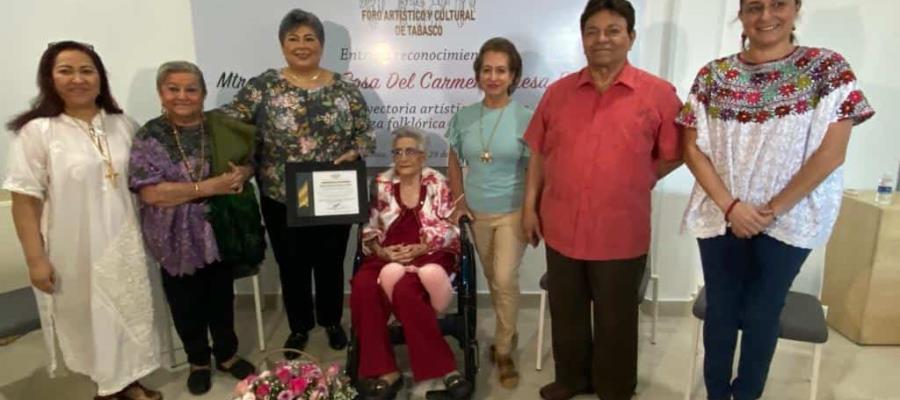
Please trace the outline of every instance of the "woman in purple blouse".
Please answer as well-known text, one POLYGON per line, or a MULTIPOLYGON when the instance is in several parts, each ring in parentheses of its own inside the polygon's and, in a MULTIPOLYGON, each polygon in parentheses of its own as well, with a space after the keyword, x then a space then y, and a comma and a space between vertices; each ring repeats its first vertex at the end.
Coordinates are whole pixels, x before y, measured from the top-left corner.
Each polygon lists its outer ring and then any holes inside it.
POLYGON ((140 215, 145 242, 151 254, 161 266, 162 281, 178 335, 183 343, 191 369, 187 382, 188 391, 196 395, 207 392, 211 386, 210 355, 215 357, 217 369, 227 372, 239 380, 254 372, 253 365, 237 356, 238 342, 234 329, 232 267, 222 260, 208 213, 207 199, 213 196, 239 193, 252 173, 252 167, 231 165, 231 171, 215 176, 210 173, 212 149, 208 125, 202 110, 206 89, 201 71, 193 63, 177 61, 163 64, 157 73, 157 87, 164 114, 148 122, 136 133, 131 151, 129 170, 129 183, 132 190, 138 193, 141 202, 140 215), (212 338, 213 345, 211 350, 207 338, 208 333, 212 338))

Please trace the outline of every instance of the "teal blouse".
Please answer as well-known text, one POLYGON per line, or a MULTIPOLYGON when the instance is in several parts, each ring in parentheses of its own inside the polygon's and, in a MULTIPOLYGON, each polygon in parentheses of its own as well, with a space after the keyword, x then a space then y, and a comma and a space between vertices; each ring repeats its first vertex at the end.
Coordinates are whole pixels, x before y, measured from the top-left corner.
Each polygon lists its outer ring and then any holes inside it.
POLYGON ((478 102, 460 109, 451 120, 446 136, 450 146, 456 153, 462 164, 469 166, 464 181, 465 198, 471 211, 485 213, 509 213, 520 209, 524 192, 525 170, 528 164, 529 150, 522 138, 533 112, 513 100, 503 109, 494 109, 484 108, 484 116, 482 121, 482 103, 478 102), (485 164, 482 160, 485 144, 493 160, 485 164), (496 131, 491 138, 496 123, 496 131))

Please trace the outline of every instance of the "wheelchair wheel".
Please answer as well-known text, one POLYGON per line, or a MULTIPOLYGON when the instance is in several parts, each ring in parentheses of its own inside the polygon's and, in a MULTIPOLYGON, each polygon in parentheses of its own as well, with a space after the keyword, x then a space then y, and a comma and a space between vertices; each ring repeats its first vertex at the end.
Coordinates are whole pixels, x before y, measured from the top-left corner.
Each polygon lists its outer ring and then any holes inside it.
POLYGON ((345 372, 355 387, 359 381, 358 373, 359 363, 359 350, 358 348, 359 344, 354 331, 351 328, 350 336, 350 340, 347 347, 347 357, 345 367, 345 372))
POLYGON ((473 340, 465 347, 464 358, 465 378, 475 385, 477 375, 479 368, 479 347, 478 342, 473 340))

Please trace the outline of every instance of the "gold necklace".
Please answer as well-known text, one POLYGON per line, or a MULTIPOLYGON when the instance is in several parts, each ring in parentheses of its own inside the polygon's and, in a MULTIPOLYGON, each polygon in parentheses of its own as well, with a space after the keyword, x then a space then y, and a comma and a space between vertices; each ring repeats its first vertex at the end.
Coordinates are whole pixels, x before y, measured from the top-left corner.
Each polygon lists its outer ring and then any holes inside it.
POLYGON ((182 161, 189 178, 193 184, 195 191, 199 191, 199 183, 202 178, 202 172, 205 161, 205 147, 206 142, 205 137, 205 133, 203 120, 201 120, 199 135, 200 133, 201 150, 199 160, 196 165, 192 168, 182 145, 180 138, 180 133, 174 123, 170 121, 172 128, 172 133, 175 139, 177 148, 182 158, 182 161))
POLYGON ((482 153, 480 159, 483 164, 490 164, 493 160, 492 154, 490 148, 491 143, 504 113, 509 103, 502 108, 497 120, 494 125, 487 142, 485 140, 483 133, 483 127, 484 111, 485 107, 483 101, 480 109, 481 113, 481 117, 479 120, 479 136, 482 146, 482 153))
MULTIPOLYGON (((118 181, 119 173, 116 171, 112 161, 110 148, 107 134, 102 135, 103 139, 103 144, 100 140, 100 135, 96 131, 92 123, 85 123, 86 126, 82 125, 82 121, 73 118, 79 128, 87 134, 93 146, 100 154, 106 166, 106 170, 104 177, 109 181, 111 186, 115 189, 118 187, 118 181)), ((101 116, 101 126, 103 125, 101 116)))
POLYGON ((295 81, 302 82, 308 82, 313 83, 317 81, 322 72, 321 69, 314 75, 310 78, 305 78, 301 76, 294 71, 288 66, 285 70, 291 78, 292 77, 295 81))

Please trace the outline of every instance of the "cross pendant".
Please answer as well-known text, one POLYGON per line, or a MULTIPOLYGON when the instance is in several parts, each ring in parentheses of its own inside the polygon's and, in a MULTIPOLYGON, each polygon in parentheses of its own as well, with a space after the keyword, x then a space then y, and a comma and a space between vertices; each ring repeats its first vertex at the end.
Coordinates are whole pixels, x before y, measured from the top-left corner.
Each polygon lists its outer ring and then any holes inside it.
POLYGON ((113 188, 117 188, 117 185, 119 174, 111 168, 107 168, 106 172, 105 177, 110 183, 113 188))

